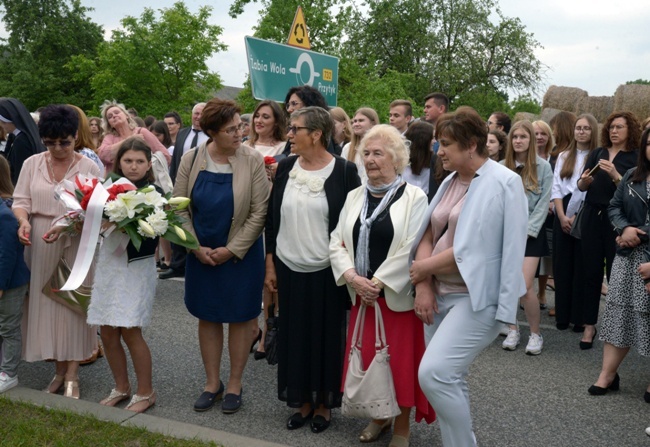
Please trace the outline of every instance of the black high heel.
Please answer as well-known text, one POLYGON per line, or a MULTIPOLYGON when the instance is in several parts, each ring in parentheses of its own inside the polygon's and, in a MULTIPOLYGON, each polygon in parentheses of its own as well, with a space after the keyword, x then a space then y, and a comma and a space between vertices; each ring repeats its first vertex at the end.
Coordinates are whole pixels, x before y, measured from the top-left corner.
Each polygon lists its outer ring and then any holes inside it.
POLYGON ((606 394, 608 390, 615 391, 619 391, 620 382, 620 378, 617 372, 614 379, 609 386, 605 388, 594 385, 588 388, 588 394, 598 396, 606 394))
POLYGON ((597 329, 594 329, 594 334, 591 341, 590 342, 580 341, 579 346, 581 350, 587 350, 592 348, 593 347, 593 343, 595 340, 597 333, 597 329))
POLYGON ((253 341, 251 345, 250 350, 249 352, 251 353, 255 352, 255 348, 256 344, 260 342, 263 334, 261 329, 259 329, 258 335, 253 341))

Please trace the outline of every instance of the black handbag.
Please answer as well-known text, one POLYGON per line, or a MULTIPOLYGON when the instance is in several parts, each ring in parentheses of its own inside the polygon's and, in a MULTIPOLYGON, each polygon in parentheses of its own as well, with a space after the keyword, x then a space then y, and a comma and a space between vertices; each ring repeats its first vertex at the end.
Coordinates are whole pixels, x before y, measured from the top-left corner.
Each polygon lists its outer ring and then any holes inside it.
POLYGON ((277 328, 278 318, 275 314, 275 303, 271 303, 268 308, 268 313, 269 317, 266 321, 266 329, 267 329, 264 343, 264 347, 266 354, 266 359, 269 365, 276 365, 278 362, 277 344, 278 326, 277 328))
POLYGON ((585 206, 585 202, 583 202, 580 208, 576 214, 570 230, 570 235, 577 239, 581 239, 581 233, 584 210, 585 206))

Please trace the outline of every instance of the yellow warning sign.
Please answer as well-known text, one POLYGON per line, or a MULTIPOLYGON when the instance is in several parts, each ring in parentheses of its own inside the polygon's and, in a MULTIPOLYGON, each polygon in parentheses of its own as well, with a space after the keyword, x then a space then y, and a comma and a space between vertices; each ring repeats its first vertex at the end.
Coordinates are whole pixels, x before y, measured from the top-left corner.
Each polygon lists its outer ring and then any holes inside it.
POLYGON ((301 6, 299 6, 296 12, 291 28, 288 41, 288 45, 306 49, 308 50, 312 48, 311 47, 306 24, 303 12, 301 6))

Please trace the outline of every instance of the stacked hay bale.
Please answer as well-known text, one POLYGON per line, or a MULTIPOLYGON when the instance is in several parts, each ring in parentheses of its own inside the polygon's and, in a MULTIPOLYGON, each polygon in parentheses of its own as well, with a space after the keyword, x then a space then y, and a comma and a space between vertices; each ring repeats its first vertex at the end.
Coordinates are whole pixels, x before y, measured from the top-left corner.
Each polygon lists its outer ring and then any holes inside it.
POLYGON ((543 98, 542 109, 551 108, 572 112, 577 114, 581 113, 578 108, 581 101, 588 97, 588 92, 579 88, 558 86, 552 85, 549 88, 543 98))
POLYGON ((591 113, 600 123, 604 122, 614 109, 614 98, 610 96, 589 96, 582 99, 578 107, 581 113, 591 113))
POLYGON ((632 84, 627 85, 620 85, 617 89, 613 99, 613 110, 618 111, 623 110, 631 112, 641 121, 650 115, 650 85, 632 84))

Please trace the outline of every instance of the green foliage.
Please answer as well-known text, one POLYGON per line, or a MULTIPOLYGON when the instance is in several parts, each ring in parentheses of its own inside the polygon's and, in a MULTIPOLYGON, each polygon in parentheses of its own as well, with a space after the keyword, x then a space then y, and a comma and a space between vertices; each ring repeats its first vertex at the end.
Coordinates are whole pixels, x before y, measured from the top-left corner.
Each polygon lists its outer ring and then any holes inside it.
MULTIPOLYGON (((255 37, 280 43, 286 43, 290 32, 290 28, 298 6, 302 6, 308 28, 310 42, 312 51, 333 55, 340 55, 341 45, 341 38, 345 25, 349 18, 351 9, 345 0, 260 0, 263 7, 259 23, 255 28, 255 37)), ((235 0, 228 11, 233 19, 242 14, 246 5, 257 0, 235 0)))
POLYGON ((634 84, 649 85, 650 85, 650 80, 638 79, 636 80, 632 81, 628 81, 627 80, 626 85, 634 84))
POLYGON ((103 31, 101 27, 90 20, 86 14, 93 9, 82 6, 79 0, 0 0, 0 5, 4 11, 2 19, 9 34, 0 47, 1 62, 3 69, 0 79, 0 90, 4 96, 19 98, 30 111, 50 103, 71 103, 87 110, 92 102, 88 76, 82 76, 69 68, 68 63, 78 55, 89 58, 95 58, 98 44, 103 40, 103 31))
POLYGON ((524 95, 518 97, 510 103, 510 112, 513 117, 516 113, 523 112, 531 113, 537 115, 541 113, 542 108, 541 103, 530 95, 524 95))
POLYGON ((83 56, 76 57, 70 65, 78 72, 80 77, 90 76, 96 108, 106 99, 115 99, 144 113, 160 116, 171 110, 185 111, 188 117, 192 104, 208 99, 222 85, 218 74, 209 71, 205 61, 216 52, 225 50, 226 46, 219 41, 223 28, 208 23, 213 8, 205 6, 193 15, 182 2, 177 2, 172 7, 161 9, 156 13, 152 8, 145 8, 140 18, 127 16, 121 22, 123 28, 113 31, 111 41, 100 44, 97 58, 93 59, 83 56))

